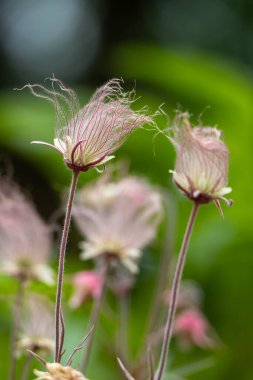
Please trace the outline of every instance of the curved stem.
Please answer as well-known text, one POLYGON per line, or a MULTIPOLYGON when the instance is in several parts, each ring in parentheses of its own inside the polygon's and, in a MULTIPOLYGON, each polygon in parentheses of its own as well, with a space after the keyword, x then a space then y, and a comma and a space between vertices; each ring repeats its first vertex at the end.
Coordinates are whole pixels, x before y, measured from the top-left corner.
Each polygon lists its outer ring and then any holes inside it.
POLYGON ((20 279, 18 284, 18 288, 16 294, 14 308, 14 316, 13 327, 11 337, 11 342, 10 359, 9 380, 13 380, 15 379, 16 371, 16 362, 15 347, 17 340, 20 327, 21 316, 21 312, 23 303, 24 293, 25 281, 21 279, 20 279))
POLYGON ((100 295, 97 299, 93 307, 88 330, 90 330, 93 326, 94 328, 92 333, 89 337, 87 342, 87 346, 85 352, 81 368, 81 372, 85 373, 88 365, 94 340, 95 330, 97 324, 98 318, 103 300, 106 286, 109 268, 110 264, 110 260, 106 257, 104 266, 102 270, 101 276, 102 280, 102 286, 101 284, 102 289, 100 295))
POLYGON ((171 338, 173 325, 173 321, 176 309, 177 299, 178 292, 184 266, 187 248, 192 230, 199 206, 195 201, 194 203, 189 220, 186 230, 181 248, 178 259, 175 273, 172 286, 170 303, 165 329, 160 359, 157 371, 156 370, 155 380, 161 380, 165 367, 167 354, 171 338))
POLYGON ((61 356, 60 347, 61 313, 61 307, 62 291, 64 268, 65 256, 67 241, 69 230, 73 201, 77 183, 79 174, 79 170, 73 170, 71 186, 70 187, 69 196, 67 206, 65 219, 62 236, 60 249, 59 264, 58 271, 57 292, 56 297, 55 320, 55 362, 59 362, 61 356))

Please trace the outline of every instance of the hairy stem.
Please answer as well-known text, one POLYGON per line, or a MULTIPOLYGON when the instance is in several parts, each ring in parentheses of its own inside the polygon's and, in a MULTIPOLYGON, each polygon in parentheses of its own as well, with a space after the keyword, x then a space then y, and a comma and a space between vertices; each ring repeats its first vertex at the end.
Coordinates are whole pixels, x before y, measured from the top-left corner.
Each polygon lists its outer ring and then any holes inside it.
POLYGON ((70 187, 69 196, 67 206, 65 219, 62 236, 60 250, 58 273, 57 290, 56 297, 55 320, 55 362, 59 362, 61 357, 60 346, 61 321, 61 310, 62 290, 64 270, 65 255, 70 223, 73 201, 77 183, 79 174, 79 171, 73 170, 71 186, 70 187))
POLYGON ((101 284, 102 289, 100 295, 97 299, 93 307, 90 319, 89 327, 88 329, 89 331, 92 327, 94 328, 92 333, 89 337, 87 341, 87 347, 85 348, 85 352, 81 368, 84 374, 86 371, 90 357, 95 335, 95 330, 97 323, 100 311, 104 296, 107 280, 110 263, 109 257, 105 257, 104 266, 103 266, 101 275, 102 281, 102 286, 101 284))
POLYGON ((161 380, 164 370, 165 370, 166 360, 171 338, 173 325, 173 321, 176 309, 177 299, 180 283, 184 266, 187 248, 192 230, 199 206, 195 201, 194 203, 188 223, 179 255, 176 268, 171 291, 170 302, 166 324, 165 328, 163 341, 158 368, 155 376, 155 380, 161 380))
POLYGON ((20 327, 21 315, 22 308, 24 296, 24 292, 25 282, 23 279, 20 279, 18 284, 18 288, 16 293, 15 300, 13 315, 13 325, 11 337, 10 361, 9 378, 9 380, 14 380, 16 375, 16 359, 15 348, 17 340, 20 327))

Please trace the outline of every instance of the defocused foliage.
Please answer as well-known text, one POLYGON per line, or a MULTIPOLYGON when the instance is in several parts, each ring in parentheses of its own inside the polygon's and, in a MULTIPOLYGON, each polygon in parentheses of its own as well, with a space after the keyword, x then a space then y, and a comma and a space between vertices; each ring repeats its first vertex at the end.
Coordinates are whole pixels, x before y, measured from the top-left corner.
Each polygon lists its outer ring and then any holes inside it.
MULTIPOLYGON (((205 125, 216 125, 224 131, 224 136, 231 153, 230 170, 230 185, 233 189, 234 206, 228 210, 224 204, 225 221, 221 219, 215 207, 211 205, 202 207, 189 248, 185 277, 195 279, 204 290, 204 309, 221 342, 215 354, 204 353, 197 350, 178 354, 176 346, 172 357, 173 367, 183 366, 210 356, 214 357, 214 363, 203 370, 188 376, 187 379, 224 380, 238 379, 249 380, 253 378, 253 364, 251 358, 253 336, 252 323, 253 310, 252 295, 253 290, 252 221, 251 179, 253 159, 252 152, 253 130, 253 75, 240 63, 235 64, 210 52, 180 50, 154 44, 135 42, 116 45, 104 54, 98 72, 98 78, 122 77, 127 88, 132 89, 136 85, 137 96, 141 96, 135 107, 148 104, 152 113, 163 103, 162 109, 169 114, 169 121, 164 117, 158 117, 159 126, 164 129, 173 118, 174 112, 178 107, 191 113, 193 122, 205 125)), ((47 148, 30 144, 31 140, 53 141, 54 111, 51 105, 33 97, 25 91, 15 92, 8 88, 2 88, 0 96, 0 142, 3 165, 13 171, 14 178, 23 185, 35 201, 40 212, 48 219, 61 204, 62 192, 70 181, 70 175, 57 153, 47 148)), ((167 221, 172 229, 176 222, 176 236, 173 249, 175 254, 178 250, 190 208, 190 203, 175 191, 168 170, 173 168, 174 152, 169 142, 165 137, 150 131, 141 130, 136 132, 116 154, 116 161, 126 157, 131 163, 131 172, 148 176, 153 182, 169 190, 175 203, 167 221)), ((144 253, 140 275, 131 300, 130 334, 129 339, 133 354, 136 354, 142 342, 145 330, 145 317, 152 297, 160 250, 163 244, 164 225, 156 244, 144 253)), ((105 332, 100 333, 88 375, 92 379, 100 379, 105 375, 113 379, 119 378, 116 361, 108 347, 98 347, 99 340, 112 334, 114 322, 103 316, 102 321, 105 332)), ((5 362, 3 379, 7 369, 7 351, 10 311, 4 299, 8 295, 10 305, 16 283, 2 276, 0 280, 0 308, 0 332, 1 340, 0 349, 1 365, 5 362)), ((67 318, 67 348, 71 349, 84 336, 90 304, 67 318)), ((66 269, 67 274, 88 265, 78 260, 78 234, 73 226, 70 238, 66 269)), ((80 100, 84 104, 94 89, 93 83, 76 87, 80 100)), ((99 174, 94 171, 81 176, 80 185, 99 174)), ((54 289, 33 285, 40 292, 47 292, 53 299, 54 289)), ((68 295, 71 290, 66 282, 66 291, 68 295)), ((53 257, 56 266, 57 253, 53 257)))

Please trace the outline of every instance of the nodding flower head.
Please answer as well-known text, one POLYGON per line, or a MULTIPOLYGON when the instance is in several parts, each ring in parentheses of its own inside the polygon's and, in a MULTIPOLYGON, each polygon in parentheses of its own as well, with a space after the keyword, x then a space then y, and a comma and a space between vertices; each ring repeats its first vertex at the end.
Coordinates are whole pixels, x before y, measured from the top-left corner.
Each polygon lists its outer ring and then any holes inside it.
POLYGON ((77 193, 76 204, 73 211, 73 215, 81 232, 84 236, 86 240, 81 246, 83 250, 82 258, 86 259, 106 255, 111 258, 111 263, 121 263, 127 267, 130 271, 135 272, 138 270, 137 262, 141 254, 141 250, 152 241, 155 236, 156 230, 162 214, 162 207, 160 194, 144 181, 136 177, 129 176, 124 179, 117 181, 104 180, 104 177, 92 184, 85 187, 77 193))
POLYGON ((176 316, 175 320, 174 329, 174 334, 178 339, 179 343, 182 348, 187 348, 193 345, 205 348, 206 347, 210 347, 215 345, 214 339, 210 338, 210 327, 208 322, 204 315, 197 309, 186 309, 176 316))
POLYGON ((31 203, 22 195, 17 186, 11 184, 9 179, 2 177, 0 185, 0 271, 6 274, 21 280, 37 279, 46 283, 51 284, 54 282, 52 269, 47 264, 50 256, 51 242, 50 230, 38 214, 31 203))
POLYGON ((51 78, 52 88, 50 90, 40 85, 26 85, 35 96, 43 98, 52 102, 55 107, 57 121, 56 132, 56 137, 53 145, 47 143, 36 141, 33 143, 40 143, 51 146, 55 149, 62 155, 67 166, 72 169, 80 171, 86 171, 104 163, 114 158, 111 154, 124 142, 133 130, 147 123, 153 123, 153 119, 145 114, 146 109, 144 108, 138 112, 133 111, 130 107, 134 101, 133 96, 134 92, 124 93, 120 84, 121 80, 115 79, 111 80, 97 90, 91 98, 88 104, 81 108, 76 95, 73 90, 67 88, 59 79, 51 78))
POLYGON ((38 353, 48 354, 52 354, 54 350, 54 317, 53 306, 46 297, 37 294, 29 293, 25 301, 21 322, 19 337, 17 343, 17 355, 26 354, 28 350, 38 353))
POLYGON ((37 376, 35 380, 87 380, 82 373, 76 370, 69 366, 64 366, 59 363, 46 363, 46 367, 47 371, 46 372, 37 370, 34 370, 34 374, 37 376))
POLYGON ((86 299, 90 297, 94 299, 98 298, 102 291, 102 280, 101 276, 98 272, 94 271, 82 271, 76 273, 73 277, 74 292, 70 300, 70 305, 72 308, 76 308, 86 301, 86 299))
POLYGON ((231 205, 231 201, 229 201, 223 196, 231 192, 231 188, 227 187, 228 177, 228 167, 229 155, 228 148, 221 139, 221 132, 217 128, 200 126, 192 127, 189 121, 189 115, 186 113, 180 113, 176 116, 174 125, 172 129, 173 135, 170 139, 175 147, 177 155, 175 168, 172 172, 174 181, 180 190, 189 198, 199 203, 208 203, 213 200, 220 210, 219 201, 220 199, 226 202, 227 205, 231 205))

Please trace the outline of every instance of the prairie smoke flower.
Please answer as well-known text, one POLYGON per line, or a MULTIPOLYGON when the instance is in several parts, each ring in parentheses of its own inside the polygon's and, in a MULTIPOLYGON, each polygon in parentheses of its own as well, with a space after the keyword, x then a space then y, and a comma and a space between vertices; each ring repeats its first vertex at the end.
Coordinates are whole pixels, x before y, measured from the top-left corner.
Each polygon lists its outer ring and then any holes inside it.
POLYGON ((133 130, 147 123, 153 123, 152 118, 145 114, 145 108, 138 112, 133 111, 130 107, 133 102, 132 96, 133 92, 128 93, 124 93, 118 79, 112 79, 96 91, 86 106, 80 109, 77 97, 73 90, 66 88, 60 80, 51 77, 52 87, 51 91, 40 85, 26 85, 32 92, 35 96, 44 98, 54 103, 57 118, 56 137, 54 141, 54 145, 38 141, 33 142, 50 146, 57 150, 63 157, 66 164, 69 168, 84 171, 105 163, 115 157, 110 155, 124 142, 133 130), (59 92, 54 88, 58 86, 59 92))
POLYGON ((179 343, 182 347, 187 348, 192 345, 195 345, 201 347, 210 347, 214 345, 214 341, 209 335, 210 326, 207 320, 203 314, 199 310, 195 309, 187 309, 182 312, 176 316, 174 326, 174 334, 178 339, 179 343))
POLYGON ((200 126, 192 128, 189 121, 189 117, 187 113, 181 113, 177 115, 173 129, 174 136, 170 138, 175 147, 177 155, 176 160, 175 170, 171 171, 173 175, 174 182, 183 193, 189 198, 199 203, 207 203, 213 200, 220 210, 219 201, 220 199, 226 202, 227 205, 231 205, 231 201, 229 201, 223 196, 231 192, 231 188, 227 187, 228 177, 228 165, 229 155, 228 148, 221 139, 221 132, 217 128, 200 126))
POLYGON ((161 198, 159 193, 151 188, 146 182, 136 177, 130 177, 114 182, 101 180, 89 185, 78 192, 76 204, 73 211, 74 217, 81 232, 87 240, 80 245, 83 251, 81 256, 83 259, 94 258, 98 256, 106 254, 120 262, 133 272, 138 271, 137 261, 140 257, 142 248, 149 244, 155 236, 156 229, 160 220, 162 211, 161 198))
POLYGON ((27 353, 27 350, 30 350, 34 352, 38 352, 46 354, 51 354, 54 350, 54 316, 53 307, 46 297, 41 296, 36 294, 29 294, 24 307, 23 316, 21 320, 21 326, 20 330, 19 338, 17 342, 17 354, 20 355, 23 353, 27 353))
POLYGON ((34 374, 37 376, 35 380, 87 380, 82 373, 76 370, 69 366, 64 366, 59 363, 46 363, 46 367, 47 371, 46 372, 37 370, 34 370, 34 374))
POLYGON ((102 289, 102 281, 101 277, 99 273, 95 271, 83 271, 76 273, 73 277, 74 293, 70 300, 70 306, 73 308, 77 308, 89 297, 96 299, 101 295, 102 289))
POLYGON ((53 272, 47 264, 49 259, 51 242, 50 231, 38 214, 31 203, 24 197, 15 185, 10 184, 9 180, 2 179, 0 186, 0 272, 4 273, 23 280, 32 279, 37 279, 48 284, 53 284, 53 272))

